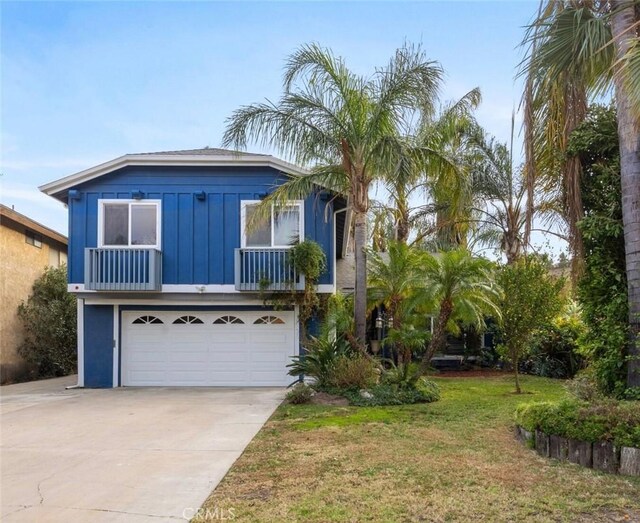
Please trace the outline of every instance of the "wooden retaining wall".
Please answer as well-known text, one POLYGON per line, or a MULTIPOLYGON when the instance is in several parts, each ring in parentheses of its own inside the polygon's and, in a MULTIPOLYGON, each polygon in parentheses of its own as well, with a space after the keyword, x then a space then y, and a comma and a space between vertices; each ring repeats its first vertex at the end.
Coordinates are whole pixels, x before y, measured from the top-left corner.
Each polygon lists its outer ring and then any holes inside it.
POLYGON ((519 441, 532 446, 538 454, 544 457, 567 461, 586 467, 609 473, 633 476, 640 476, 640 449, 631 447, 618 447, 607 441, 601 441, 593 443, 576 440, 555 435, 548 435, 541 431, 537 430, 533 433, 528 431, 516 425, 516 436, 519 441))

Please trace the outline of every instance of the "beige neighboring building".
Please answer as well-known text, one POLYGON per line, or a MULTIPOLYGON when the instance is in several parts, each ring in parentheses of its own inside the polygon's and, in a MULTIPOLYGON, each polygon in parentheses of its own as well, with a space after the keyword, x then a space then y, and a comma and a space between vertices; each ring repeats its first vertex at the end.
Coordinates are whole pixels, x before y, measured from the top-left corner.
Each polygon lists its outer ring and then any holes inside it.
POLYGON ((0 384, 22 379, 28 372, 28 367, 16 352, 23 338, 22 326, 17 314, 18 305, 29 297, 34 282, 43 272, 47 266, 57 267, 67 262, 67 238, 62 235, 0 203, 0 384))

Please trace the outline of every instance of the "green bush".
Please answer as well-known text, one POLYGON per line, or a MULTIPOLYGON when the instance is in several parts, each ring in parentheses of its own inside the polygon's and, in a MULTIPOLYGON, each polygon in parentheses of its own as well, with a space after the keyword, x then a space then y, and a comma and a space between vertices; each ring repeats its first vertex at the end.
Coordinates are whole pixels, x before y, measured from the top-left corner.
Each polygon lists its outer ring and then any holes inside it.
POLYGON ((303 383, 298 383, 287 393, 286 398, 287 401, 292 404, 304 404, 309 403, 312 397, 314 392, 312 388, 307 385, 303 383))
POLYGON ((47 268, 42 276, 35 281, 31 296, 18 307, 18 316, 23 322, 25 333, 24 341, 18 349, 19 354, 28 362, 37 366, 38 377, 64 376, 76 372, 77 365, 76 324, 77 307, 75 297, 67 291, 67 282, 66 265, 58 268, 47 268))
POLYGON ((345 356, 349 356, 353 354, 353 350, 350 344, 344 338, 338 338, 332 339, 328 336, 322 336, 318 338, 311 338, 306 345, 304 353, 298 356, 293 356, 293 362, 288 365, 289 371, 289 375, 296 377, 303 376, 315 379, 314 386, 319 389, 323 389, 332 386, 332 380, 335 367, 341 357, 345 356))
POLYGON ((591 402, 603 399, 603 395, 601 390, 591 371, 588 369, 576 375, 573 379, 566 382, 565 387, 570 394, 577 399, 583 401, 591 402))
POLYGON ((594 403, 588 403, 575 400, 566 400, 558 403, 546 402, 532 403, 519 406, 516 411, 515 418, 517 424, 530 431, 538 429, 546 433, 589 442, 604 441, 610 441, 619 446, 640 447, 640 404, 636 401, 625 401, 605 400, 594 403))
POLYGON ((417 383, 420 379, 422 374, 421 374, 419 365, 415 363, 409 363, 396 365, 391 362, 390 368, 386 369, 382 376, 382 382, 386 384, 401 388, 415 388, 417 383))
POLYGON ((529 340, 527 354, 522 363, 522 371, 527 373, 550 378, 571 378, 578 372, 583 365, 583 358, 579 353, 578 339, 584 334, 584 326, 580 320, 576 318, 559 317, 552 321, 535 332, 529 340))
POLYGON ((332 370, 329 377, 329 383, 331 387, 344 390, 349 389, 366 389, 375 385, 379 377, 379 372, 375 364, 369 359, 361 355, 354 355, 348 356, 345 355, 338 357, 332 370))
POLYGON ((352 405, 361 406, 385 406, 433 402, 439 400, 440 396, 440 391, 436 384, 421 377, 413 387, 402 388, 388 383, 381 383, 363 391, 357 391, 351 390, 342 393, 352 405))

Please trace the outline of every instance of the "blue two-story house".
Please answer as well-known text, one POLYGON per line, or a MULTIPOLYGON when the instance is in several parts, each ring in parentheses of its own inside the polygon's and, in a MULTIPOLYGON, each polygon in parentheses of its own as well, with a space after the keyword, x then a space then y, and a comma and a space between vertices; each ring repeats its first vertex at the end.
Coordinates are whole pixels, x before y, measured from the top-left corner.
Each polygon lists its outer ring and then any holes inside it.
POLYGON ((247 230, 246 224, 261 199, 289 177, 303 175, 305 170, 271 156, 208 148, 193 150, 127 155, 42 186, 41 191, 69 205, 69 246, 68 263, 69 289, 78 299, 78 386, 90 387, 147 386, 282 386, 292 382, 285 366, 300 352, 298 311, 295 306, 275 309, 264 304, 263 291, 286 292, 300 290, 304 283, 291 267, 288 254, 291 244, 306 238, 320 243, 330 261, 317 290, 323 294, 336 291, 337 266, 345 254, 349 227, 349 212, 344 198, 320 189, 303 201, 293 201, 286 207, 272 208, 270 219, 247 230))

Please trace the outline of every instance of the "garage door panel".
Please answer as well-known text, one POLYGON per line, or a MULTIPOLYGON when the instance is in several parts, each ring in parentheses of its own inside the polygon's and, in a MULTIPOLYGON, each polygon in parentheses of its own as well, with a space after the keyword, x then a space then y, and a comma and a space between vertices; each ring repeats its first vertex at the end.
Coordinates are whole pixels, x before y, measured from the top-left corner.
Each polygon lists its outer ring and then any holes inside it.
POLYGON ((209 361, 214 365, 223 365, 227 364, 236 365, 240 363, 245 364, 249 362, 249 356, 246 351, 240 352, 230 352, 217 352, 209 354, 209 361))
POLYGON ((131 363, 142 364, 152 364, 157 363, 166 366, 167 356, 164 352, 144 351, 133 353, 130 358, 131 363))
POLYGON ((122 385, 140 386, 286 386, 292 381, 286 367, 295 351, 294 334, 294 316, 292 312, 265 313, 261 312, 202 312, 165 311, 153 313, 164 324, 133 324, 134 319, 151 313, 123 312, 122 353, 122 385), (228 315, 240 318, 244 324, 213 323, 217 319, 228 315), (186 316, 195 316, 202 320, 201 324, 182 323, 172 324, 177 319, 186 316), (262 319, 269 316, 277 317, 285 323, 264 323, 262 319))

